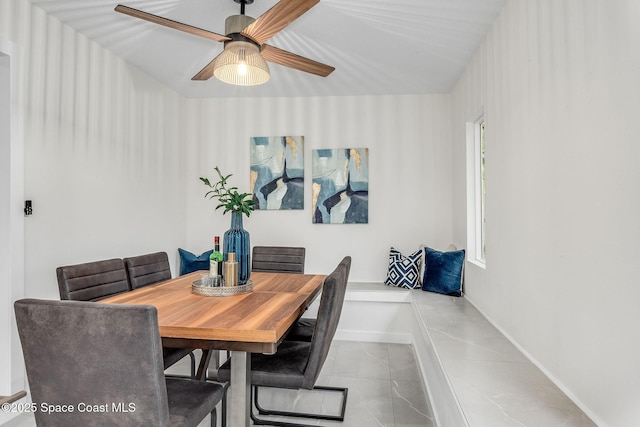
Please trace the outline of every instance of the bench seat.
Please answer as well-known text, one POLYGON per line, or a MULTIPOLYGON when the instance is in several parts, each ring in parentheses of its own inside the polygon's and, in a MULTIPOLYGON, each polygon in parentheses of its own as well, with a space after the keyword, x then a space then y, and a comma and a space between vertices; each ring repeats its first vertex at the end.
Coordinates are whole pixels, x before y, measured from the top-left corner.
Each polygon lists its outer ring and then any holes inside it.
MULTIPOLYGON (((383 342, 412 344, 437 425, 442 427, 509 426, 519 425, 530 426, 554 425, 573 426, 596 426, 585 413, 524 354, 495 327, 465 297, 453 297, 427 292, 389 287, 379 283, 349 283, 340 323, 335 336, 336 340, 383 342)), ((313 305, 308 316, 313 316, 313 305)))

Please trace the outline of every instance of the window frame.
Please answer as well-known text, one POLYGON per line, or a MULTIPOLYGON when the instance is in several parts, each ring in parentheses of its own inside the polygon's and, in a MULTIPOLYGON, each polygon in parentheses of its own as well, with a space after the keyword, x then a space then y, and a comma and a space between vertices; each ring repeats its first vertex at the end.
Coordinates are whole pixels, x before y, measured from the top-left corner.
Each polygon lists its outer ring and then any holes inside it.
POLYGON ((486 121, 484 111, 480 110, 466 125, 467 144, 467 260, 481 267, 486 269, 486 141, 486 121))

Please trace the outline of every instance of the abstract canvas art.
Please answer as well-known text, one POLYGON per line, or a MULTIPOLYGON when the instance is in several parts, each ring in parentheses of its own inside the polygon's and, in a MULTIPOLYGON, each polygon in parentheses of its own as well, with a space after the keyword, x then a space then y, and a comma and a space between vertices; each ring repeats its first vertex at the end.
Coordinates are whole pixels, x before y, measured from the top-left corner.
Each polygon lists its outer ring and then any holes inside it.
POLYGON ((368 223, 368 193, 369 157, 368 148, 350 148, 346 149, 318 149, 312 151, 312 171, 313 175, 312 192, 312 207, 313 223, 332 224, 359 224, 368 223))
POLYGON ((277 136, 275 137, 250 137, 250 187, 255 203, 255 210, 281 210, 304 209, 304 136, 277 136))

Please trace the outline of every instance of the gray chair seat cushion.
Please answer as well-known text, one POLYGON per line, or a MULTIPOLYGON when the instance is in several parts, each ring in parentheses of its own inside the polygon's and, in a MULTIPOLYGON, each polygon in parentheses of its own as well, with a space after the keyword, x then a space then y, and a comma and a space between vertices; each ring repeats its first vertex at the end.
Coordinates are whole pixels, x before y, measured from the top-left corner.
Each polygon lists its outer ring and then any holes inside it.
POLYGON ((224 391, 223 387, 217 384, 201 381, 195 381, 186 379, 172 378, 167 378, 166 381, 170 424, 173 426, 197 426, 203 418, 209 414, 210 408, 215 406, 222 399, 224 391))
POLYGON ((296 322, 287 334, 285 338, 286 341, 302 341, 309 342, 311 341, 316 324, 316 319, 308 318, 301 318, 296 322))
MULTIPOLYGON (((284 341, 278 347, 276 355, 251 354, 251 385, 279 387, 298 389, 303 387, 305 370, 309 359, 309 352, 312 345, 308 342, 302 342, 284 341)), ((218 380, 225 382, 230 380, 230 358, 218 370, 218 380)))

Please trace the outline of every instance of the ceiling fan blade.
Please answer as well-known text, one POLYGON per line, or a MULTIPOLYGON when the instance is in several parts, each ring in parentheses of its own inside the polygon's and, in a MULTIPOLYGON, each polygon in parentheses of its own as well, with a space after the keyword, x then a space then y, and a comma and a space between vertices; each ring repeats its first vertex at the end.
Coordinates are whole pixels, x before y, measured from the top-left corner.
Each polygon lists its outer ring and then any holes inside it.
POLYGON ((335 68, 284 50, 265 44, 262 48, 261 54, 265 60, 271 62, 323 77, 327 76, 336 69, 335 68))
POLYGON ((196 81, 202 81, 210 79, 213 76, 214 72, 214 64, 216 60, 220 55, 218 55, 212 60, 201 70, 194 76, 193 76, 191 80, 196 81))
POLYGON ((165 18, 122 5, 116 5, 115 11, 154 23, 206 38, 216 41, 222 42, 225 41, 230 40, 230 38, 213 32, 165 18))
POLYGON ((282 0, 275 5, 243 30, 241 34, 253 40, 259 44, 263 44, 270 38, 317 4, 321 0, 282 0))

